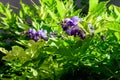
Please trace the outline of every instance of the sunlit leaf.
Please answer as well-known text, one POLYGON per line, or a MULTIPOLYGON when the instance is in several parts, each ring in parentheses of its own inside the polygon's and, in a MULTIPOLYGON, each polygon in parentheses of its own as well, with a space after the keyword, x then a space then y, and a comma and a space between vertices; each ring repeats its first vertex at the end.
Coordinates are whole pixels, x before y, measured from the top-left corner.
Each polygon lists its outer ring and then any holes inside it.
POLYGON ((66 11, 64 4, 62 1, 56 0, 57 4, 56 6, 59 14, 61 15, 59 16, 63 19, 65 17, 66 11))
POLYGON ((57 22, 58 22, 57 18, 55 13, 54 13, 50 10, 49 9, 47 10, 51 17, 51 18, 57 22))
POLYGON ((99 0, 89 0, 89 12, 93 11, 96 7, 97 7, 98 3, 99 0))
POLYGON ((116 32, 114 33, 118 41, 120 40, 120 32, 116 32))

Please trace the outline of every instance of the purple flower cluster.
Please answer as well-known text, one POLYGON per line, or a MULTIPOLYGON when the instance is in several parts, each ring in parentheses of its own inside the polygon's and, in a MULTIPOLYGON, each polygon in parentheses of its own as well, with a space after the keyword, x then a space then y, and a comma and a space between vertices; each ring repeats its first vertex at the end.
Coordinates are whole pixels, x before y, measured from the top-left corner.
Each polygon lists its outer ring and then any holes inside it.
POLYGON ((25 33, 28 34, 29 38, 35 40, 33 41, 38 41, 40 39, 44 39, 46 42, 48 40, 47 33, 47 31, 45 30, 40 30, 36 31, 35 29, 31 29, 31 28, 25 33))
POLYGON ((83 29, 78 26, 78 23, 82 21, 82 18, 80 18, 76 16, 75 16, 71 18, 68 18, 64 19, 64 20, 61 25, 62 25, 62 29, 70 36, 77 36, 78 35, 81 39, 85 39, 86 35, 86 33, 83 29))

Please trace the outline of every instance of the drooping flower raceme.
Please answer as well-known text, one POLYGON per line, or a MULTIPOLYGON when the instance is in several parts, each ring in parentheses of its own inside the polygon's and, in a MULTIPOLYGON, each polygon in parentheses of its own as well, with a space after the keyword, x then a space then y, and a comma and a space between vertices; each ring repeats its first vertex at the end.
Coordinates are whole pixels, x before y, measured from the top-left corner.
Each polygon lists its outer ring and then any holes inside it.
POLYGON ((71 36, 75 36, 76 38, 77 34, 81 39, 85 39, 86 35, 86 33, 83 29, 78 26, 78 23, 82 21, 82 19, 76 16, 75 16, 71 18, 68 18, 64 19, 64 20, 61 26, 62 26, 63 30, 65 31, 67 35, 71 36))
POLYGON ((25 33, 28 34, 29 38, 35 40, 33 41, 38 41, 40 38, 46 40, 47 42, 48 38, 47 35, 47 31, 45 30, 40 30, 36 31, 35 29, 31 29, 31 28, 25 33))

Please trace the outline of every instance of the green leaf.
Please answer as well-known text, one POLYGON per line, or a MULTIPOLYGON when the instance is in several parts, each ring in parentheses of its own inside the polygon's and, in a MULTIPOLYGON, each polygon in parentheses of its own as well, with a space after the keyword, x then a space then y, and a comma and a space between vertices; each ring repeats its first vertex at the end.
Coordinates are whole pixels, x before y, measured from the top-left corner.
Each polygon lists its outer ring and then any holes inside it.
POLYGON ((20 29, 27 30, 31 27, 23 23, 19 23, 17 24, 20 29))
POLYGON ((52 6, 54 4, 54 0, 43 0, 41 1, 43 4, 47 4, 48 6, 52 6))
POLYGON ((114 6, 112 7, 114 7, 114 11, 117 16, 117 20, 120 20, 120 7, 114 6))
POLYGON ((32 22, 32 26, 35 28, 33 29, 39 30, 43 24, 43 22, 39 23, 35 20, 33 21, 32 22))
POLYGON ((108 21, 110 22, 103 23, 105 24, 101 27, 95 30, 95 34, 100 33, 100 32, 110 30, 115 31, 120 33, 120 24, 118 22, 112 21, 108 21))
POLYGON ((29 44, 27 43, 30 41, 26 40, 20 40, 15 42, 17 42, 17 43, 23 46, 28 47, 29 44))
POLYGON ((5 54, 9 52, 4 48, 0 47, 0 52, 4 53, 5 54))
POLYGON ((31 68, 31 72, 33 72, 33 76, 38 76, 38 73, 35 69, 31 68))
POLYGON ((85 54, 90 45, 90 44, 93 39, 92 37, 88 37, 82 44, 81 48, 80 49, 80 53, 85 54))
POLYGON ((56 0, 57 4, 56 6, 59 14, 62 20, 65 16, 66 12, 66 11, 64 3, 62 1, 56 0))
POLYGON ((114 6, 113 5, 114 9, 114 11, 119 17, 120 15, 120 7, 114 6))
POLYGON ((11 52, 10 50, 7 54, 6 52, 6 56, 3 57, 4 60, 11 61, 14 59, 21 58, 21 60, 22 60, 24 53, 25 53, 23 48, 22 48, 18 46, 13 46, 11 52))
POLYGON ((10 19, 12 18, 11 14, 11 10, 9 10, 9 4, 7 4, 8 11, 7 9, 5 9, 6 15, 8 18, 9 19, 10 19))
POLYGON ((114 33, 118 41, 120 40, 120 32, 116 32, 114 33))
POLYGON ((49 9, 46 11, 49 13, 53 20, 56 20, 54 21, 58 22, 56 14, 49 9))
MULTIPOLYGON (((97 6, 92 9, 90 9, 88 13, 87 18, 90 22, 91 18, 93 21, 93 18, 95 18, 101 15, 103 15, 103 13, 105 13, 107 9, 106 6, 108 2, 99 2, 101 3, 97 4, 97 6)), ((94 5, 93 3, 92 5, 94 5)), ((95 0, 93 0, 93 1, 94 1, 95 0)))
POLYGON ((89 12, 93 11, 96 7, 97 7, 98 3, 99 0, 89 0, 89 12))
POLYGON ((117 22, 110 22, 106 24, 106 27, 111 30, 120 32, 120 24, 117 22))

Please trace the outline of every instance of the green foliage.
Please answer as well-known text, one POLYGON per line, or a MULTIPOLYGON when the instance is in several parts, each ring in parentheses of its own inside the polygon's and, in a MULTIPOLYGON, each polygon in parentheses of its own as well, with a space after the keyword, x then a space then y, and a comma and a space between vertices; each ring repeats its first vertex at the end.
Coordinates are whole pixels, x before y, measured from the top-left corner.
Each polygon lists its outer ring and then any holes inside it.
POLYGON ((120 62, 119 64, 120 56, 120 48, 119 50, 120 42, 120 7, 115 6, 111 5, 107 8, 106 6, 108 2, 99 2, 98 0, 94 1, 95 0, 89 0, 89 11, 87 15, 83 16, 81 16, 80 11, 81 13, 81 9, 76 10, 74 9, 73 0, 40 0, 41 5, 36 5, 34 2, 32 7, 20 1, 22 8, 19 12, 18 14, 13 12, 9 7, 9 4, 6 5, 0 4, 0 18, 1 22, 0 24, 0 28, 2 31, 0 37, 2 41, 0 43, 0 56, 1 60, 0 64, 2 64, 2 66, 0 66, 0 79, 4 80, 7 79, 17 80, 16 79, 24 80, 28 79, 33 80, 68 80, 66 79, 75 80, 84 80, 82 79, 91 80, 109 80, 113 79, 118 80, 120 79, 119 74, 120 76, 120 62), (83 18, 83 22, 79 22, 79 26, 86 32, 86 39, 84 40, 80 39, 77 35, 76 37, 66 35, 59 24, 57 23, 62 22, 64 18, 68 18, 73 16, 78 16, 83 18), (27 36, 25 36, 24 31, 26 31, 30 28, 34 28, 36 30, 44 29, 48 31, 48 36, 51 31, 55 31, 59 34, 57 36, 53 38, 49 38, 48 42, 41 39, 36 42, 32 40, 28 40, 27 36), (89 22, 90 23, 94 26, 94 35, 91 35, 91 33, 88 27, 89 22), (12 40, 9 45, 8 44, 8 43, 3 40, 10 39, 12 40))
POLYGON ((89 12, 93 11, 95 8, 96 10, 96 8, 98 5, 99 0, 89 0, 89 12), (94 5, 93 6, 93 4, 94 4, 94 5))

